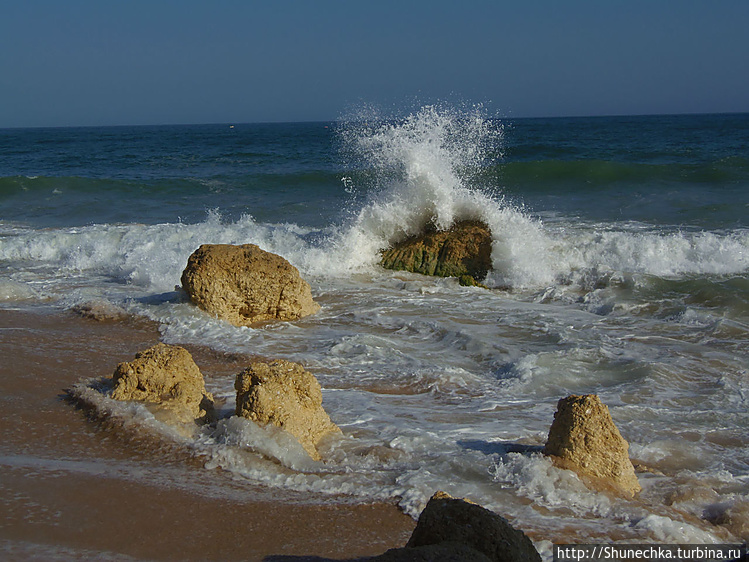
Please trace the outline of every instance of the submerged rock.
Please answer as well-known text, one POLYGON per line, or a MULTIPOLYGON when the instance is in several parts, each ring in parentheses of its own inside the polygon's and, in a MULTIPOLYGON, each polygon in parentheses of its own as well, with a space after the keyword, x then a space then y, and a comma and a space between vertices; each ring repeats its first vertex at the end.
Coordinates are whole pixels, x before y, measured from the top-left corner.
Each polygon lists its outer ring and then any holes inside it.
POLYGON ((277 360, 270 362, 255 362, 236 376, 235 387, 237 392, 236 415, 249 419, 262 426, 272 424, 285 430, 296 438, 313 459, 321 460, 317 447, 322 437, 331 433, 340 431, 322 407, 322 394, 320 386, 316 378, 299 364, 283 360, 277 360))
POLYGON ((597 395, 573 395, 560 399, 543 453, 550 456, 557 466, 577 472, 586 484, 594 488, 619 492, 631 497, 642 490, 636 476, 633 465, 628 456, 628 445, 614 424, 607 406, 602 403, 597 395))
POLYGON ((100 322, 119 321, 126 319, 129 314, 122 308, 105 300, 100 300, 92 300, 80 303, 74 306, 71 310, 82 317, 100 322))
POLYGON ((191 255, 181 278, 182 285, 194 304, 212 315, 238 326, 248 326, 262 321, 279 320, 283 321, 294 320, 317 312, 321 307, 312 299, 310 285, 301 278, 298 270, 281 256, 267 252, 252 244, 239 245, 207 244, 202 246, 191 255))
POLYGON ((450 229, 441 231, 427 228, 423 233, 409 238, 394 245, 382 253, 381 265, 387 269, 404 270, 427 275, 463 278, 464 284, 470 284, 469 277, 476 281, 483 280, 492 266, 491 256, 492 248, 492 234, 487 225, 479 221, 461 221, 454 224, 450 229))
POLYGON ((116 400, 134 400, 157 404, 180 422, 195 421, 209 421, 214 416, 213 397, 206 391, 203 377, 189 352, 181 347, 160 343, 144 351, 137 353, 133 361, 118 363, 113 376, 113 388, 111 397, 116 400))

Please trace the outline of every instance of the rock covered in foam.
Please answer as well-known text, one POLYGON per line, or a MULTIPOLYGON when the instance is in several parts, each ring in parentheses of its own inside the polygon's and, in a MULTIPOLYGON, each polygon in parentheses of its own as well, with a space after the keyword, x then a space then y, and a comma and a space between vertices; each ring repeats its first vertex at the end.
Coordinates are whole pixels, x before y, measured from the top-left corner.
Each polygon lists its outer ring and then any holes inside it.
POLYGON ((207 312, 238 326, 248 326, 258 322, 273 320, 295 320, 316 312, 321 308, 313 300, 309 284, 302 279, 297 269, 281 256, 267 252, 252 244, 239 245, 215 244, 204 244, 191 255, 181 277, 182 285, 194 304, 207 312))
POLYGON ((313 459, 317 460, 321 458, 317 448, 322 437, 331 433, 340 431, 322 407, 322 394, 320 385, 314 376, 299 364, 283 360, 269 362, 255 362, 236 376, 235 387, 237 392, 236 415, 249 419, 262 426, 272 424, 285 430, 296 438, 313 459))
POLYGON ((459 221, 447 230, 437 230, 427 227, 424 232, 393 245, 382 253, 381 265, 387 269, 404 270, 427 275, 464 278, 469 276, 476 280, 483 280, 491 268, 492 236, 491 231, 485 223, 478 221, 459 221))
POLYGON ((557 466, 573 470, 579 474, 587 485, 600 489, 608 489, 631 497, 642 490, 628 455, 629 446, 614 424, 607 406, 603 404, 597 395, 572 395, 559 400, 558 405, 543 453, 549 455, 557 466))
POLYGON ((119 321, 126 319, 128 315, 124 309, 112 303, 102 299, 96 299, 76 304, 71 310, 82 317, 100 322, 119 321))
POLYGON ((206 391, 203 376, 187 350, 181 347, 160 343, 144 351, 137 353, 133 361, 119 363, 114 372, 112 398, 118 400, 133 400, 157 404, 180 422, 194 421, 209 421, 214 416, 213 397, 206 391))

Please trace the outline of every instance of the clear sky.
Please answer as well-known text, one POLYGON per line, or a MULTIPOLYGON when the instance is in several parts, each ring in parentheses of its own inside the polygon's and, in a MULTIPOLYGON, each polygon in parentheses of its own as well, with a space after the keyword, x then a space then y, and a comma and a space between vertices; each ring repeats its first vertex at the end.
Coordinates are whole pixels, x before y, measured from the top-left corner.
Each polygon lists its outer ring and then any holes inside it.
POLYGON ((0 0, 0 127, 334 120, 362 103, 390 109, 403 104, 442 102, 483 103, 492 114, 509 117, 749 111, 749 0, 487 0, 0 0))

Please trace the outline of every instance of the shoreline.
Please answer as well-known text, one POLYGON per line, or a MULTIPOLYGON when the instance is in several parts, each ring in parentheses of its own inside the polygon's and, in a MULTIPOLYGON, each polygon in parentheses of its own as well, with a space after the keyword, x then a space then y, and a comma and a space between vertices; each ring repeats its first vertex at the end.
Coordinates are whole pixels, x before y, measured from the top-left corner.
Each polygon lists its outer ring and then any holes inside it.
MULTIPOLYGON (((118 362, 132 359, 135 353, 160 341, 157 326, 138 319, 97 321, 67 312, 27 312, 0 309, 0 353, 8 359, 0 370, 0 388, 5 414, 0 422, 3 440, 0 446, 0 478, 4 508, 0 520, 0 551, 5 559, 65 559, 96 556, 110 558, 260 560, 268 556, 319 556, 336 558, 370 556, 405 545, 416 523, 391 503, 356 503, 349 497, 332 498, 272 489, 234 478, 226 472, 204 468, 200 459, 129 436, 123 436, 87 418, 86 413, 65 400, 64 390, 82 380, 111 375, 118 362)), ((190 348, 199 364, 223 365, 229 374, 244 359, 236 356, 221 357, 211 350, 190 348)))

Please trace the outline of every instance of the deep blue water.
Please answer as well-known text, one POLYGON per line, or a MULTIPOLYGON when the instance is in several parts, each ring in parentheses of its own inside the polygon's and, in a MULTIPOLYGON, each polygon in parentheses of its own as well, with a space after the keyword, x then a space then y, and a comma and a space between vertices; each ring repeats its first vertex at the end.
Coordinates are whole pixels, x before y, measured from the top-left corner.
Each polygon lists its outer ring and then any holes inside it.
MULTIPOLYGON (((18 221, 35 226, 69 226, 95 223, 201 221, 208 209, 218 209, 230 219, 249 214, 261 221, 289 221, 319 227, 337 219, 343 205, 351 197, 344 191, 343 176, 366 177, 360 163, 345 157, 338 133, 345 123, 294 123, 221 125, 42 129, 0 129, 0 219, 18 221)), ((488 154, 480 180, 481 188, 500 194, 534 214, 571 216, 594 221, 628 220, 687 228, 746 228, 749 199, 749 114, 715 115, 525 119, 502 121, 504 137, 488 154)), ((369 188, 365 180, 356 186, 360 195, 369 188)))
POLYGON ((650 223, 711 228, 746 227, 749 201, 749 114, 722 115, 697 115, 544 119, 519 120, 507 126, 505 160, 499 165, 498 181, 505 191, 539 211, 554 211, 593 220, 636 220, 650 223))

